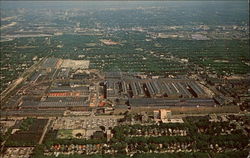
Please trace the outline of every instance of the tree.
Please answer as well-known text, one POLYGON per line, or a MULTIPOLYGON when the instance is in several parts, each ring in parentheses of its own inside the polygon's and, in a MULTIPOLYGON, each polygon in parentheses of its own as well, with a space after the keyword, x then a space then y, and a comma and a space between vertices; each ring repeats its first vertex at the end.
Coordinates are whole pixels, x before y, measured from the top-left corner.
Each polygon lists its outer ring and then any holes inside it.
POLYGON ((100 129, 103 131, 105 131, 105 127, 104 126, 100 126, 100 129))
POLYGON ((76 136, 76 137, 80 138, 78 137, 82 137, 82 134, 81 133, 77 133, 76 136))
POLYGON ((149 147, 149 150, 155 151, 157 149, 157 145, 155 144, 149 144, 148 149, 149 147))
POLYGON ((122 142, 118 142, 111 145, 111 146, 114 150, 118 150, 119 151, 126 148, 126 143, 122 142))

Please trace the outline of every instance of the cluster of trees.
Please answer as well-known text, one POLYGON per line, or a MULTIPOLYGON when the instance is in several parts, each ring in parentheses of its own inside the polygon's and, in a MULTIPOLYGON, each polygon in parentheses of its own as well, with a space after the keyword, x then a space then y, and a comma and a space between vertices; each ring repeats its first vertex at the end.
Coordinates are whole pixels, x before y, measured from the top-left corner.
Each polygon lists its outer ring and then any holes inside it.
POLYGON ((22 122, 20 124, 19 129, 22 129, 15 132, 15 133, 10 135, 7 140, 5 144, 7 146, 33 146, 37 144, 40 139, 41 136, 44 128, 48 120, 46 119, 26 118, 28 119, 22 120, 22 122))
POLYGON ((176 136, 161 136, 159 137, 139 137, 125 138, 125 140, 124 141, 120 141, 114 138, 115 139, 111 139, 111 148, 120 152, 118 153, 122 153, 126 150, 124 149, 127 148, 131 151, 137 151, 146 152, 160 150, 167 149, 171 146, 175 145, 176 144, 182 144, 184 145, 191 144, 193 140, 192 139, 188 137, 176 136), (160 147, 160 144, 162 144, 162 147, 160 147))
MULTIPOLYGON (((5 146, 10 147, 20 147, 33 146, 36 145, 34 144, 36 143, 31 140, 18 140, 18 141, 11 139, 10 139, 6 141, 5 146)), ((27 137, 26 139, 28 139, 27 137)))
POLYGON ((123 150, 127 147, 133 148, 137 150, 140 150, 146 152, 150 150, 154 151, 157 150, 167 149, 172 146, 179 145, 179 146, 184 145, 189 147, 189 149, 196 150, 204 151, 204 152, 213 150, 217 151, 220 146, 223 150, 230 149, 236 149, 238 150, 246 148, 248 144, 248 137, 244 135, 221 135, 217 136, 205 135, 197 135, 196 137, 184 136, 171 136, 149 137, 137 137, 127 138, 127 137, 123 140, 114 139, 116 138, 111 139, 111 142, 113 149, 122 151, 123 150), (219 146, 216 148, 211 149, 210 147, 211 143, 214 147, 217 145, 219 146), (163 145, 161 149, 159 146, 159 143, 163 145))
POLYGON ((118 137, 124 138, 124 134, 125 136, 142 135, 147 135, 147 133, 150 133, 154 135, 158 135, 155 133, 161 133, 161 135, 173 135, 171 134, 175 132, 170 132, 169 129, 174 130, 188 130, 190 126, 189 124, 183 123, 184 124, 177 123, 173 123, 169 124, 165 123, 161 123, 160 125, 154 125, 156 124, 150 125, 138 125, 140 124, 132 125, 126 125, 118 126, 114 127, 113 132, 118 139, 120 138, 118 137))
MULTIPOLYGON (((157 124, 149 125, 122 125, 114 127, 112 131, 115 136, 108 142, 106 138, 98 139, 56 139, 56 131, 48 132, 46 136, 44 145, 39 145, 34 152, 38 155, 43 155, 43 151, 46 149, 50 149, 52 145, 58 145, 56 144, 66 145, 77 144, 82 145, 93 144, 101 144, 101 150, 114 150, 119 152, 116 154, 127 154, 127 152, 131 152, 144 153, 147 155, 147 153, 152 152, 157 153, 161 151, 165 151, 170 149, 175 150, 183 149, 184 152, 186 149, 194 151, 207 152, 212 152, 217 153, 218 151, 222 151, 233 150, 238 151, 246 149, 248 143, 248 139, 247 135, 244 135, 241 130, 235 130, 237 131, 230 134, 224 135, 219 134, 221 129, 228 128, 226 127, 232 125, 225 122, 209 122, 207 117, 187 117, 184 124, 172 123, 167 124, 163 123, 156 125, 157 124), (156 136, 148 136, 141 134, 137 136, 139 132, 152 130, 163 131, 167 129, 184 130, 188 131, 187 135, 183 136, 174 136, 166 135, 156 136), (211 132, 196 132, 201 128, 211 128, 211 132), (220 130, 216 132, 217 125, 220 130)), ((27 124, 32 123, 32 119, 29 118, 24 121, 24 128, 27 124)), ((16 143, 11 141, 8 143, 16 143)), ((20 146, 21 141, 17 146, 20 146)), ((219 158, 222 155, 218 155, 219 158)))
MULTIPOLYGON (((31 144, 27 144, 27 143, 20 141, 15 140, 17 139, 12 139, 11 135, 12 137, 11 133, 13 129, 13 127, 12 127, 8 129, 6 133, 4 133, 0 132, 0 142, 6 141, 5 145, 8 146, 18 146, 33 145, 31 142, 31 144)), ((20 129, 24 131, 27 131, 30 127, 34 121, 34 119, 32 118, 28 118, 24 120, 23 120, 21 124, 20 125, 20 129)))
POLYGON ((2 133, 4 132, 0 131, 0 142, 4 142, 11 134, 12 128, 10 128, 5 132, 7 133, 2 133))
POLYGON ((245 136, 242 130, 234 130, 229 134, 224 135, 222 131, 231 128, 235 128, 234 124, 230 124, 229 122, 209 122, 209 116, 203 117, 189 117, 185 118, 185 123, 164 123, 148 125, 141 125, 137 124, 133 125, 120 125, 113 128, 111 132, 115 135, 108 143, 105 138, 101 139, 92 139, 88 140, 82 139, 56 139, 52 135, 51 139, 47 139, 46 144, 47 149, 51 147, 51 145, 60 144, 68 145, 73 144, 108 144, 108 149, 112 149, 124 154, 126 153, 126 150, 131 151, 139 151, 144 152, 155 151, 159 151, 176 148, 190 149, 196 151, 208 152, 212 151, 216 152, 220 150, 225 151, 228 149, 234 149, 238 150, 245 149, 248 143, 246 134, 245 136), (181 136, 173 136, 168 133, 169 129, 173 131, 181 130, 183 131, 187 131, 187 135, 181 136), (154 136, 149 136, 145 133, 153 134, 154 136), (154 134, 155 130, 157 134, 154 134))
POLYGON ((218 147, 220 147, 224 150, 229 149, 236 149, 238 150, 243 149, 247 146, 248 142, 247 136, 243 135, 234 135, 236 134, 228 135, 220 135, 216 136, 210 135, 200 134, 193 136, 169 136, 147 137, 142 136, 138 137, 128 137, 124 135, 119 137, 116 136, 108 142, 104 139, 92 139, 88 140, 82 139, 56 139, 51 141, 47 141, 46 144, 47 148, 51 148, 51 145, 60 144, 68 145, 75 144, 79 144, 83 145, 90 144, 102 144, 106 143, 110 146, 107 148, 116 150, 120 153, 126 153, 126 148, 132 151, 134 150, 137 151, 149 152, 150 151, 159 151, 167 149, 178 146, 181 148, 181 146, 185 146, 184 148, 195 150, 199 150, 205 152, 213 151, 217 151, 218 147), (217 148, 210 149, 211 143, 215 147, 217 144, 217 148), (160 143, 162 145, 160 148, 160 143))
POLYGON ((102 138, 104 139, 79 139, 73 138, 71 139, 56 139, 50 140, 45 142, 45 145, 49 148, 52 146, 50 145, 62 144, 66 145, 77 144, 81 145, 92 144, 101 144, 106 143, 106 139, 102 138))
POLYGON ((156 39, 160 44, 165 46, 165 51, 171 52, 174 55, 180 58, 185 58, 188 56, 190 64, 192 63, 197 64, 203 67, 209 67, 209 70, 214 71, 220 75, 224 75, 225 73, 229 73, 244 74, 248 72, 249 67, 241 61, 249 60, 249 56, 247 56, 249 49, 249 40, 210 40, 206 41, 190 40, 186 40, 164 39, 156 39), (228 60, 228 62, 215 62, 215 60, 228 60))
MULTIPOLYGON (((140 124, 132 125, 124 125, 116 126, 113 130, 113 134, 114 132, 115 136, 123 138, 125 134, 125 136, 142 135, 146 135, 146 133, 161 133, 161 135, 170 135, 170 133, 169 129, 174 130, 181 130, 186 131, 188 135, 195 135, 195 133, 199 133, 211 135, 218 135, 226 133, 226 131, 230 131, 233 134, 240 134, 243 132, 242 129, 236 129, 236 125, 234 123, 226 122, 210 122, 208 118, 209 117, 188 117, 186 118, 185 119, 185 123, 162 123, 158 125, 155 124, 151 125, 138 125, 140 124)), ((131 120, 132 116, 128 115, 128 116, 124 118, 127 120, 131 120)))
MULTIPOLYGON (((154 46, 154 42, 145 42, 146 35, 145 33, 133 31, 129 31, 130 36, 128 38, 126 31, 113 32, 113 36, 107 38, 121 43, 120 45, 116 45, 108 46, 101 43, 99 39, 104 39, 108 37, 96 36, 91 36, 71 35, 67 34, 60 36, 52 38, 51 42, 54 48, 54 55, 58 57, 74 59, 78 59, 78 55, 86 55, 85 59, 90 60, 90 68, 97 69, 104 71, 116 71, 145 72, 157 75, 163 75, 167 73, 166 71, 173 73, 183 73, 185 68, 181 63, 172 60, 167 62, 159 57, 162 53, 159 52, 164 52, 164 48, 158 48, 154 46), (61 48, 57 48, 55 43, 64 45, 63 49, 61 48), (94 43, 95 46, 84 45, 83 43, 94 43), (154 51, 156 55, 151 55, 149 51, 154 51), (141 48, 143 51, 136 49, 141 48), (141 59, 144 58, 144 60, 141 59), (161 62, 161 64, 158 63, 161 62)), ((169 56, 169 54, 165 54, 165 56, 169 56)))
MULTIPOLYGON (((209 157, 218 158, 240 158, 247 157, 249 153, 248 152, 247 150, 242 150, 244 151, 235 151, 218 153, 192 152, 186 153, 182 152, 176 153, 138 153, 133 155, 132 157, 124 154, 120 154, 114 155, 105 154, 99 155, 100 154, 90 155, 81 155, 77 154, 71 155, 59 155, 58 158, 160 158, 164 157, 171 158, 211 158, 209 157)), ((38 158, 54 158, 54 154, 53 156, 35 155, 35 154, 31 157, 38 158)))
POLYGON ((248 151, 246 150, 242 151, 226 152, 218 153, 200 152, 193 152, 187 153, 183 152, 175 153, 149 153, 137 154, 133 155, 133 158, 160 158, 164 157, 171 158, 211 158, 209 157, 218 158, 238 158, 247 157, 248 153, 248 151))
MULTIPOLYGON (((228 149, 235 149, 240 150, 246 148, 248 144, 248 136, 242 134, 236 135, 237 134, 225 135, 220 135, 216 136, 200 134, 193 138, 195 139, 196 144, 194 144, 194 147, 201 150, 202 151, 207 151, 211 150, 210 148, 210 144, 214 145, 213 146, 217 145, 223 149, 223 150, 228 149)), ((215 148, 212 150, 216 151, 219 149, 215 148)))
POLYGON ((19 76, 24 72, 24 70, 28 68, 35 63, 38 59, 38 58, 47 56, 50 52, 50 48, 46 44, 46 39, 43 37, 35 37, 31 38, 18 38, 12 41, 2 42, 1 41, 1 46, 0 50, 2 59, 6 59, 0 61, 1 63, 1 67, 4 67, 0 71, 1 74, 4 78, 1 79, 1 85, 0 90, 3 91, 7 86, 8 82, 15 80, 19 76), (36 61, 33 61, 33 59, 36 55, 38 57, 36 61))
POLYGON ((19 128, 22 130, 26 131, 27 130, 28 130, 33 123, 35 119, 33 118, 28 118, 24 120, 23 119, 22 123, 21 123, 19 128))
POLYGON ((210 122, 208 116, 203 117, 189 117, 185 118, 185 123, 181 124, 176 123, 167 123, 169 124, 162 123, 158 125, 146 125, 148 126, 138 124, 134 125, 123 125, 117 126, 113 129, 114 137, 110 141, 114 143, 112 147, 117 150, 122 151, 127 147, 132 148, 136 148, 142 151, 146 152, 150 150, 154 151, 157 147, 159 150, 159 144, 164 145, 161 147, 166 149, 176 144, 185 145, 189 147, 189 149, 198 150, 206 152, 213 150, 214 151, 230 149, 236 149, 238 150, 243 149, 247 146, 248 142, 247 136, 243 134, 243 129, 236 129, 236 125, 234 123, 226 122, 210 122), (177 130, 187 130, 187 136, 170 136, 164 131, 168 131, 168 129, 177 130), (155 131, 161 134, 161 136, 153 137, 148 137, 144 134, 150 132, 154 134, 155 131), (226 133, 227 130, 230 133, 226 133), (135 136, 139 134, 141 136, 135 136), (120 142, 116 144, 115 142, 120 142))
POLYGON ((236 129, 236 124, 228 121, 220 122, 210 122, 208 116, 199 116, 197 117, 186 117, 185 120, 186 124, 188 124, 188 129, 189 135, 193 135, 195 133, 199 133, 211 135, 217 135, 224 134, 230 131, 231 134, 242 134, 244 130, 240 129, 236 129))

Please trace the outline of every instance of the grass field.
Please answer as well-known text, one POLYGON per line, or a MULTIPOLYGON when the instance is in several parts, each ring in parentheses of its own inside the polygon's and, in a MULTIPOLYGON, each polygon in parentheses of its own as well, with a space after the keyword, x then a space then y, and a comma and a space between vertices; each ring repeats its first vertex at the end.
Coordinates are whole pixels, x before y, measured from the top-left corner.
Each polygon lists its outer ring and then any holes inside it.
POLYGON ((72 131, 74 130, 68 129, 61 129, 63 130, 59 130, 57 134, 57 138, 66 139, 73 138, 73 137, 72 131))
POLYGON ((77 138, 77 134, 81 134, 81 137, 84 137, 86 134, 86 130, 82 129, 73 129, 75 130, 69 129, 62 129, 60 130, 59 130, 57 134, 57 138, 65 139, 76 138, 77 138))

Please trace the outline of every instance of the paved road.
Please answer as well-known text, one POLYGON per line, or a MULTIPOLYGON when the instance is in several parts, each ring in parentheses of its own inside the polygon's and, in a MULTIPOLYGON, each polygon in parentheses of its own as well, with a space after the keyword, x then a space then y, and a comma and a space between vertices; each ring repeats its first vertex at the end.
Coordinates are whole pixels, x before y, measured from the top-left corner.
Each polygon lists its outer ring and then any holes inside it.
POLYGON ((52 119, 49 119, 45 127, 44 128, 43 132, 38 144, 42 144, 44 137, 50 124, 51 120, 52 119))

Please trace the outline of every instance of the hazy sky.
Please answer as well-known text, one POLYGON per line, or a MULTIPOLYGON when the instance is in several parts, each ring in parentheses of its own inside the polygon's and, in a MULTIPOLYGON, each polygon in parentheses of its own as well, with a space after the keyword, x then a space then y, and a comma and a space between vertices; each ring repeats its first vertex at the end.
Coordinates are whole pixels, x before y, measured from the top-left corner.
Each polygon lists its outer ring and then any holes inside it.
POLYGON ((139 7, 162 6, 175 5, 187 6, 191 5, 196 6, 200 6, 218 4, 224 4, 225 6, 229 4, 233 4, 235 5, 242 4, 246 5, 247 8, 249 3, 245 0, 236 0, 234 1, 218 1, 220 2, 212 1, 161 1, 156 1, 158 2, 152 1, 96 1, 92 2, 88 1, 81 1, 79 2, 75 1, 71 2, 61 1, 1 1, 1 8, 97 8, 95 7, 100 8, 119 7, 117 8, 124 7, 132 7, 130 8, 139 7))

